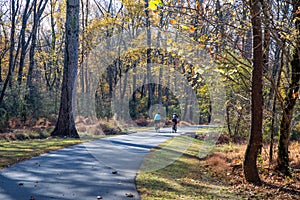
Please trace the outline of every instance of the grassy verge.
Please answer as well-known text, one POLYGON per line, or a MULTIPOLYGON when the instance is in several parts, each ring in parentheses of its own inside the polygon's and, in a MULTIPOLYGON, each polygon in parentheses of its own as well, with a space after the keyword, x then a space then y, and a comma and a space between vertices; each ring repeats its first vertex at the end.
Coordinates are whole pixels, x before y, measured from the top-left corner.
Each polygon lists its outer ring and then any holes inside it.
MULTIPOLYGON (((204 141, 193 139, 181 156, 172 163, 166 167, 151 171, 140 171, 137 176, 136 180, 138 190, 143 200, 161 200, 186 199, 190 200, 195 199, 263 199, 271 200, 276 199, 288 199, 286 200, 300 199, 300 172, 294 172, 292 177, 284 177, 279 173, 274 170, 274 166, 270 166, 267 160, 268 156, 267 153, 268 145, 264 146, 262 155, 258 164, 260 175, 263 182, 263 186, 257 186, 247 183, 244 179, 242 165, 244 154, 246 148, 246 144, 236 145, 231 143, 226 145, 218 145, 212 150, 210 146, 204 141), (203 157, 203 152, 207 155, 203 157), (208 148, 213 151, 207 151, 208 148)), ((161 155, 160 150, 167 146, 171 146, 172 139, 159 147, 154 149, 146 158, 141 167, 143 169, 152 164, 158 164, 165 161, 159 157, 161 155)), ((299 154, 300 150, 298 141, 290 144, 290 159, 291 167, 299 170, 300 166, 299 154)), ((169 148, 166 155, 172 155, 171 151, 180 151, 179 148, 169 148)))
MULTIPOLYGON (((216 175, 210 168, 206 167, 206 161, 198 158, 199 150, 206 146, 203 142, 193 139, 189 146, 181 156, 171 164, 164 168, 150 172, 142 172, 138 173, 136 181, 137 181, 137 187, 143 200, 168 199, 242 199, 237 194, 229 191, 229 185, 224 184, 221 180, 215 177, 211 177, 216 175)), ((152 163, 152 157, 147 157, 143 164, 152 163)), ((160 151, 157 149, 153 151, 160 151)), ((164 147, 167 144, 163 144, 164 147)))
POLYGON ((77 139, 63 139, 53 138, 49 138, 47 139, 28 140, 20 141, 3 141, 5 140, 0 141, 0 169, 11 165, 18 162, 43 154, 47 152, 63 148, 83 142, 87 140, 77 139))

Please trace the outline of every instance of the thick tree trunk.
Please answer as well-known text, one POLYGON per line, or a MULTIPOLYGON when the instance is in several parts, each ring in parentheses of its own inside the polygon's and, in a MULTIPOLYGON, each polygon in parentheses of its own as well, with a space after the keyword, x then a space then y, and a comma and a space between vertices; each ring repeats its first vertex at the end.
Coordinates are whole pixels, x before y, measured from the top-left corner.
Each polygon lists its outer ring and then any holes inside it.
POLYGON ((79 32, 79 0, 67 0, 66 28, 65 54, 64 61, 64 69, 63 78, 61 99, 59 115, 57 123, 55 128, 51 135, 56 136, 65 137, 63 136, 79 138, 75 125, 74 116, 74 110, 73 106, 74 102, 74 95, 76 91, 75 84, 77 74, 78 66, 78 48, 79 44, 78 40, 79 32))
POLYGON ((252 0, 250 4, 251 4, 251 17, 253 36, 253 60, 252 83, 252 91, 251 98, 252 102, 251 107, 252 112, 251 115, 251 130, 248 145, 245 153, 244 164, 244 171, 245 179, 249 182, 255 184, 261 184, 261 182, 258 171, 257 166, 257 156, 261 150, 262 144, 262 129, 263 107, 262 84, 263 70, 263 66, 264 58, 263 60, 262 37, 262 26, 260 16, 261 9, 259 0, 252 0))

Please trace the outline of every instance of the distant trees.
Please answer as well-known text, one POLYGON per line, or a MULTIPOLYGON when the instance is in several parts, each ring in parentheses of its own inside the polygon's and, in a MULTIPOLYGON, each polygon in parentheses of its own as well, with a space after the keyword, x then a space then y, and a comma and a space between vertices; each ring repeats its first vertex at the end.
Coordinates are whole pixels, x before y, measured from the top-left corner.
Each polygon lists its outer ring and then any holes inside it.
POLYGON ((41 71, 38 67, 36 69, 37 51, 36 51, 40 37, 39 32, 44 14, 44 12, 48 4, 48 0, 43 1, 35 0, 28 0, 24 1, 15 0, 11 1, 1 2, 1 29, 0 33, 1 43, 1 53, 0 72, 1 76, 0 80, 0 89, 1 93, 0 98, 0 104, 2 109, 6 110, 10 117, 19 117, 22 121, 24 125, 29 123, 28 120, 39 115, 37 109, 42 108, 39 106, 38 99, 39 91, 36 86, 35 82, 40 79, 36 72, 41 71), (2 81, 4 76, 6 76, 4 82, 2 81), (10 36, 8 41, 8 33, 10 36))
MULTIPOLYGON (((285 174, 289 174, 288 148, 290 135, 300 137, 299 122, 300 116, 296 114, 299 109, 298 99, 299 81, 299 4, 298 0, 280 1, 270 0, 266 1, 218 0, 184 0, 180 1, 170 0, 144 0, 138 1, 124 0, 118 4, 113 1, 95 0, 66 1, 52 0, 12 0, 0 2, 0 118, 1 129, 8 125, 8 118, 21 119, 22 126, 32 125, 34 118, 56 116, 59 112, 59 124, 53 134, 77 137, 74 126, 71 94, 75 91, 92 94, 91 88, 93 76, 98 73, 97 67, 88 64, 90 54, 101 42, 106 41, 105 46, 116 59, 109 64, 95 59, 98 63, 105 63, 106 73, 100 75, 96 95, 98 117, 113 117, 110 108, 112 95, 118 82, 118 91, 129 88, 133 95, 130 103, 132 118, 145 117, 151 104, 163 104, 169 112, 180 109, 176 96, 169 89, 173 87, 178 87, 176 78, 171 77, 167 82, 168 88, 163 85, 146 84, 142 86, 138 85, 139 81, 147 83, 146 74, 155 71, 160 83, 164 83, 162 77, 171 74, 175 70, 185 75, 189 85, 196 91, 200 110, 199 122, 208 123, 211 117, 209 89, 202 76, 204 71, 213 70, 221 75, 226 92, 226 123, 229 135, 236 139, 251 136, 247 153, 252 154, 251 159, 246 154, 245 171, 250 164, 251 169, 255 169, 255 155, 260 154, 261 131, 265 142, 270 142, 270 164, 274 164, 273 153, 278 149, 276 160, 277 169, 285 174), (121 35, 126 34, 131 40, 143 38, 145 27, 157 30, 156 33, 148 31, 148 43, 150 47, 146 53, 144 47, 138 51, 129 47, 113 49, 115 43, 127 43, 121 35), (72 2, 81 7, 78 19, 81 27, 77 29, 77 22, 70 27, 65 26, 67 5, 72 2), (198 53, 205 52, 214 62, 212 70, 207 63, 190 64, 195 60, 180 55, 183 50, 190 50, 198 53), (146 71, 140 77, 137 73, 135 66, 143 66, 146 71), (184 46, 178 38, 182 36, 192 43, 184 46), (77 90, 73 86, 78 67, 79 71, 77 90), (167 72, 162 70, 162 65, 170 66, 167 72), (258 8, 260 12, 256 15, 250 15, 258 8), (169 31, 173 37, 161 35, 169 31), (132 70, 132 77, 127 77, 127 72, 132 70), (263 96, 263 107, 261 103, 261 92, 263 96), (260 107, 262 107, 263 114, 261 119, 260 107), (159 64, 150 66, 149 62, 159 64), (68 120, 67 129, 63 128, 68 120), (259 85, 263 78, 263 86, 259 85), (159 49, 166 47, 164 52, 159 49), (257 19, 260 24, 256 25, 257 19), (261 68, 263 75, 261 79, 261 68)), ((245 174, 255 174, 253 178, 246 176, 246 180, 258 182, 257 170, 245 174)), ((188 116, 190 107, 184 104, 184 115, 188 116)), ((189 98, 184 98, 187 103, 189 98)))

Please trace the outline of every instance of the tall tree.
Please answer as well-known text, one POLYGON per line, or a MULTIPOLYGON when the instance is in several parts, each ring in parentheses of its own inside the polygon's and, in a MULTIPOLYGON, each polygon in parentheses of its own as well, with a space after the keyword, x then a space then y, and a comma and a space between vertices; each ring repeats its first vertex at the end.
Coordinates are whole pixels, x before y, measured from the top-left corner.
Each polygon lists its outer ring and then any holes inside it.
POLYGON ((79 136, 75 126, 74 113, 74 107, 73 109, 74 101, 74 95, 76 91, 75 84, 78 68, 78 64, 79 30, 79 0, 67 0, 66 23, 66 33, 64 63, 64 67, 62 87, 60 108, 58 120, 55 128, 51 135, 56 136, 65 137, 63 136, 79 138, 79 136))
POLYGON ((253 43, 252 84, 252 89, 251 98, 252 102, 251 107, 251 130, 247 147, 244 160, 244 174, 247 181, 256 184, 262 184, 258 173, 257 164, 257 157, 261 150, 262 144, 262 136, 263 104, 262 86, 263 72, 264 61, 263 54, 263 46, 262 27, 262 23, 260 14, 262 9, 260 0, 250 0, 251 19, 253 36, 252 44, 253 43))
POLYGON ((152 83, 151 68, 151 28, 149 10, 149 0, 145 0, 145 6, 146 24, 146 28, 147 42, 146 59, 147 74, 148 82, 148 110, 152 104, 152 100, 153 96, 152 86, 151 81, 152 83))
POLYGON ((48 2, 48 0, 43 0, 45 1, 40 1, 38 2, 36 1, 35 0, 33 9, 34 13, 33 19, 34 19, 33 23, 33 27, 31 33, 31 37, 32 37, 31 41, 31 45, 29 53, 29 66, 27 80, 27 86, 30 90, 30 92, 32 92, 31 90, 33 85, 32 83, 33 75, 32 75, 35 62, 34 58, 35 54, 37 40, 38 28, 42 15, 45 9, 48 2))
POLYGON ((0 96, 0 106, 3 102, 4 96, 8 85, 11 79, 12 73, 13 71, 14 61, 15 43, 15 36, 16 26, 15 28, 16 23, 17 15, 16 17, 19 7, 19 2, 14 0, 12 0, 11 3, 11 22, 10 39, 9 58, 9 66, 7 76, 4 83, 0 96))
POLYGON ((290 62, 291 70, 290 83, 288 89, 286 98, 284 99, 284 103, 281 121, 280 126, 280 131, 278 151, 277 164, 277 169, 283 173, 284 175, 288 176, 290 175, 289 162, 289 152, 288 154, 289 140, 293 117, 294 110, 298 94, 300 78, 300 19, 300 0, 293 0, 293 8, 295 28, 297 32, 294 51, 293 52, 291 63, 290 62))
MULTIPOLYGON (((2 73, 4 62, 3 62, 6 55, 9 50, 9 38, 8 34, 4 25, 4 20, 3 22, 4 14, 9 11, 8 10, 4 11, 0 11, 0 45, 1 46, 0 51, 0 85, 2 85, 3 84, 2 73)), ((1 7, 3 5, 1 4, 0 4, 1 7)))
POLYGON ((19 46, 20 44, 21 51, 19 64, 18 79, 18 84, 21 85, 23 77, 23 73, 25 62, 25 58, 30 41, 30 37, 29 37, 26 42, 26 32, 28 19, 30 18, 32 11, 33 4, 34 5, 36 5, 36 0, 33 2, 32 2, 29 0, 27 0, 26 3, 23 13, 22 20, 22 27, 20 33, 19 46))
MULTIPOLYGON (((41 18, 47 4, 48 0, 38 1, 34 1, 33 6, 33 25, 31 33, 31 44, 29 52, 29 65, 28 69, 26 86, 29 90, 29 93, 25 95, 25 99, 27 106, 31 107, 31 110, 34 110, 34 107, 36 102, 33 100, 36 92, 34 91, 36 90, 33 83, 33 73, 35 64, 35 60, 36 46, 38 34, 38 28, 40 21, 41 18)), ((23 72, 20 67, 18 79, 20 85, 22 79, 21 79, 23 72)), ((32 115, 36 117, 37 115, 36 111, 34 111, 32 115)), ((25 114, 24 117, 26 117, 25 114)))

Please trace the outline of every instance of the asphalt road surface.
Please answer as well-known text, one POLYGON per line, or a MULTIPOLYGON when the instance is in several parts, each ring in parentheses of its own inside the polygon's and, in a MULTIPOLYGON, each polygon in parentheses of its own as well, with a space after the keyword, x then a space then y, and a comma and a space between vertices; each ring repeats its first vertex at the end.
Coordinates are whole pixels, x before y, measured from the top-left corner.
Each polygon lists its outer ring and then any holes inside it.
POLYGON ((0 171, 0 200, 7 200, 86 200, 107 199, 111 200, 140 199, 139 195, 136 189, 135 180, 136 175, 145 157, 153 147, 157 146, 162 143, 171 138, 178 137, 188 132, 194 132, 198 127, 179 127, 178 133, 171 133, 170 128, 166 129, 161 129, 159 133, 152 130, 107 138, 84 143, 48 153, 11 166, 0 171))

